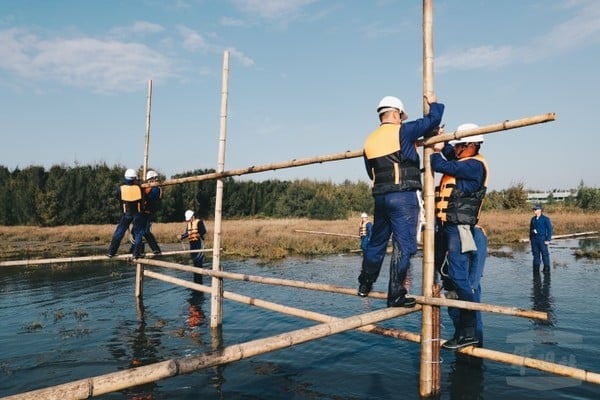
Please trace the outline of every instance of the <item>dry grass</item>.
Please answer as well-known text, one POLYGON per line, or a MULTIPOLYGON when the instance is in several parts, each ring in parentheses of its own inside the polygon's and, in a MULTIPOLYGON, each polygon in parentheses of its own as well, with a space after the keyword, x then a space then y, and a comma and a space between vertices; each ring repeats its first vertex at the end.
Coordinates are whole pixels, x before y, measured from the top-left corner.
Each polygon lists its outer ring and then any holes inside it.
MULTIPOLYGON (((300 219, 261 219, 227 220, 222 222, 221 246, 223 250, 223 257, 277 259, 292 255, 310 255, 344 253, 359 250, 359 241, 357 237, 350 237, 358 234, 359 217, 346 220, 323 221, 300 219), (334 235, 301 233, 296 230, 303 230, 348 235, 348 237, 334 235)), ((116 225, 80 225, 45 228, 17 226, 13 227, 0 226, 0 259, 9 259, 75 256, 105 253, 116 225)), ((529 223, 532 214, 528 212, 484 212, 480 222, 487 232, 491 249, 506 245, 513 245, 523 238, 527 238, 529 223)), ((563 211, 550 212, 546 213, 552 220, 556 235, 599 230, 600 225, 600 213, 567 212, 563 211)), ((153 231, 158 241, 164 249, 181 249, 177 237, 185 228, 184 223, 153 224, 153 231)), ((212 248, 214 227, 213 221, 205 221, 208 231, 206 246, 212 248)), ((121 251, 125 251, 127 237, 122 242, 121 251)))

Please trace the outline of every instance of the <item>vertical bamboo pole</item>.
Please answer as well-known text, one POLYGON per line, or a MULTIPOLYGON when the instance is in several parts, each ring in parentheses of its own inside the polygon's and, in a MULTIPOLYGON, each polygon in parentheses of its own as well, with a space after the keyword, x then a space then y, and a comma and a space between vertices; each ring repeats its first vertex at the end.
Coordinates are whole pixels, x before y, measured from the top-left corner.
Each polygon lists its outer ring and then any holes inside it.
POLYGON ((144 160, 143 165, 142 180, 144 180, 148 169, 149 148, 150 126, 151 107, 152 89, 152 80, 149 80, 148 83, 147 106, 146 120, 145 143, 144 160))
MULTIPOLYGON (((423 163, 425 168, 423 193, 425 206, 426 220, 423 242, 423 263, 422 294, 426 297, 431 297, 433 292, 434 274, 434 176, 431 170, 429 159, 432 150, 424 146, 423 151, 423 163)), ((439 370, 437 367, 438 377, 434 376, 434 367, 439 361, 439 342, 433 338, 434 313, 433 306, 423 305, 422 312, 421 347, 420 380, 420 396, 428 397, 434 395, 439 388, 439 383, 435 383, 439 378, 439 370), (438 359, 434 358, 434 347, 437 347, 438 359)), ((423 0, 423 95, 433 93, 433 0, 423 0)), ((423 106, 424 114, 429 113, 428 102, 424 98, 423 106)))
POLYGON ((137 263, 136 268, 136 278, 135 291, 135 295, 136 299, 138 299, 142 298, 143 294, 143 290, 144 270, 144 265, 141 263, 137 263))
MULTIPOLYGON (((227 110, 229 67, 229 51, 225 51, 223 62, 222 90, 220 124, 219 150, 217 172, 220 173, 224 171, 226 136, 227 110)), ((222 213, 223 178, 217 179, 215 209, 213 249, 213 262, 212 269, 215 271, 221 271, 220 258, 221 225, 222 213)), ((211 306, 211 312, 210 325, 213 329, 221 327, 222 323, 223 279, 212 276, 211 306)))

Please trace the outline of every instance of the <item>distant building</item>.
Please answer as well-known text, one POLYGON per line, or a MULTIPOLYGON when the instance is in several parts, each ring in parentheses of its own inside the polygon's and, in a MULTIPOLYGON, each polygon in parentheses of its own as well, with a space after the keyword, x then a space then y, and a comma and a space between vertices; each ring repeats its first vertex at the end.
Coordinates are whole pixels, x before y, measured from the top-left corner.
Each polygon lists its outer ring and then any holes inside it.
POLYGON ((555 190, 557 191, 535 192, 531 192, 527 194, 527 201, 533 203, 546 203, 552 194, 553 201, 562 202, 571 197, 575 196, 577 193, 577 191, 569 190, 555 190))

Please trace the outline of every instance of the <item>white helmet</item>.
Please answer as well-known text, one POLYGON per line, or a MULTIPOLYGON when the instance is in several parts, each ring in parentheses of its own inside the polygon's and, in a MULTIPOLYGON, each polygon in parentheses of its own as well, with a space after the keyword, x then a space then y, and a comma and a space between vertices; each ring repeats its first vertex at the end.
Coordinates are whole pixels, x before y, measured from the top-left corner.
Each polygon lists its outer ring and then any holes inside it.
POLYGON ((193 216, 194 216, 194 212, 191 210, 187 210, 185 213, 185 221, 190 221, 193 216))
POLYGON ((124 175, 124 178, 129 180, 133 180, 137 179, 137 172, 133 169, 127 169, 124 175))
POLYGON ((364 212, 361 214, 361 218, 368 218, 368 214, 364 212))
MULTIPOLYGON (((473 136, 465 137, 455 140, 448 142, 453 145, 460 143, 483 143, 484 141, 483 135, 475 135, 473 136)), ((479 126, 473 123, 465 123, 457 126, 456 132, 470 130, 479 128, 479 126)))
POLYGON ((392 96, 384 96, 380 101, 377 107, 377 113, 380 115, 385 112, 390 111, 391 108, 400 110, 403 120, 408 118, 407 114, 405 111, 403 103, 399 98, 392 96))
POLYGON ((153 170, 149 170, 146 175, 146 180, 149 180, 154 178, 158 178, 158 174, 154 171, 153 170))

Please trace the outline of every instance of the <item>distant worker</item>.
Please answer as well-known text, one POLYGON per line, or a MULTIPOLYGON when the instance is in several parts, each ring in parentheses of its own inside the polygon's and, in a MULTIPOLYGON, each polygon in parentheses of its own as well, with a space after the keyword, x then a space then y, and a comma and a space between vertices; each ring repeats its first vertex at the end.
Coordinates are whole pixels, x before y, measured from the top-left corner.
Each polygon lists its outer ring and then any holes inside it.
POLYGON ((372 223, 368 219, 368 214, 364 212, 361 215, 361 221, 359 229, 360 245, 363 252, 366 251, 367 246, 371 236, 372 230, 372 223))
MULTIPOLYGON (((207 232, 203 220, 195 218, 193 210, 188 210, 184 213, 186 224, 186 228, 183 234, 179 236, 179 240, 188 239, 189 243, 189 250, 204 250, 204 236, 207 232)), ((194 266, 202 268, 204 259, 204 253, 202 252, 195 252, 190 254, 194 266)), ((194 282, 199 283, 203 283, 202 274, 194 274, 194 282)))
POLYGON ((535 215, 531 218, 530 225, 530 240, 533 259, 533 268, 534 272, 539 272, 540 265, 543 263, 543 273, 550 273, 550 258, 548 246, 552 238, 552 225, 550 220, 543 212, 541 204, 536 204, 532 209, 535 215))
POLYGON ((158 175, 154 170, 149 170, 146 175, 146 183, 150 185, 143 188, 142 215, 142 224, 144 231, 143 236, 155 255, 161 255, 161 250, 151 230, 152 223, 155 215, 159 208, 163 193, 161 188, 158 184, 158 175))
POLYGON ((374 199, 374 220, 371 238, 363 255, 361 271, 358 278, 359 284, 358 295, 364 297, 368 295, 379 274, 384 260, 389 239, 393 237, 394 244, 398 249, 398 261, 392 260, 391 264, 397 266, 395 273, 391 273, 388 288, 387 307, 413 307, 416 303, 414 298, 406 296, 405 282, 411 258, 417 251, 417 229, 420 209, 417 191, 422 190, 420 162, 416 144, 420 137, 433 135, 440 124, 445 106, 438 102, 434 93, 424 96, 430 107, 427 115, 417 120, 404 122, 408 117, 401 99, 391 96, 386 96, 381 99, 376 109, 381 125, 367 137, 364 144, 363 155, 368 176, 373 181, 372 192, 374 199))
POLYGON ((125 232, 126 232, 132 224, 132 232, 134 243, 132 250, 133 259, 141 257, 141 250, 144 231, 142 224, 141 211, 141 205, 143 196, 142 189, 137 181, 137 172, 133 169, 127 169, 124 175, 124 183, 117 188, 117 198, 119 199, 123 213, 115 230, 108 250, 107 256, 112 257, 116 255, 125 232))

